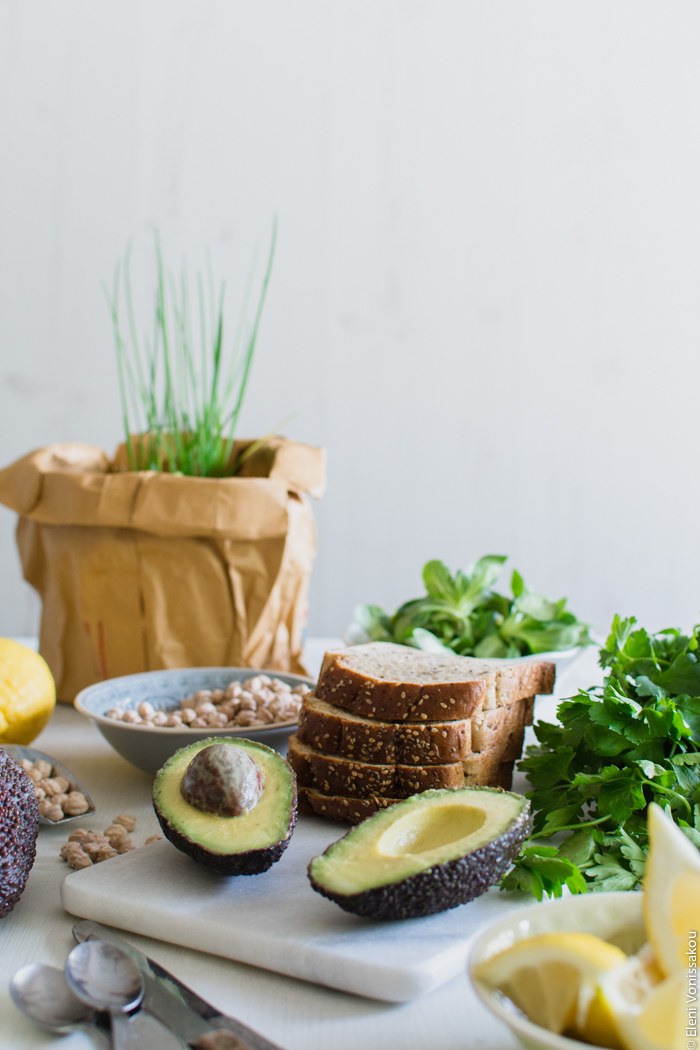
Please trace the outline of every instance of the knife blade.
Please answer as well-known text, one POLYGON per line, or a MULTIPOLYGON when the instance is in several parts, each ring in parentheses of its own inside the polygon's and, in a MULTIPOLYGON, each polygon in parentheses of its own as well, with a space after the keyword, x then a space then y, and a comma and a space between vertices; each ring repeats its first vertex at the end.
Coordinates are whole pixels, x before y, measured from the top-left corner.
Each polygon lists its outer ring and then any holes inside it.
MULTIPOLYGON (((90 920, 80 920, 72 926, 73 938, 79 943, 89 939, 99 939, 115 945, 126 951, 143 973, 145 989, 143 1008, 164 1024, 184 1042, 193 1045, 200 1043, 203 1050, 209 1045, 216 1050, 217 1045, 226 1050, 226 1042, 216 1038, 229 1032, 238 1042, 239 1050, 282 1050, 279 1046, 235 1019, 223 1014, 164 968, 124 940, 110 929, 90 920)), ((235 1050, 235 1043, 231 1042, 231 1050, 235 1050)))
POLYGON ((112 1017, 112 1040, 115 1047, 119 1045, 124 1050, 142 1050, 146 1047, 150 1050, 187 1050, 187 1045, 170 1027, 142 1008, 131 1017, 124 1014, 117 1015, 112 1017))

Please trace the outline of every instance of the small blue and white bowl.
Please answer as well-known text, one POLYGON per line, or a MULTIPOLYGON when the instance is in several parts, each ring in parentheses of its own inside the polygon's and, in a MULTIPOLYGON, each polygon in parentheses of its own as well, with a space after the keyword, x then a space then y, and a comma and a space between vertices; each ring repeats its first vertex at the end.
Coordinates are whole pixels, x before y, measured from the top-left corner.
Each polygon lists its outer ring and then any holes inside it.
MULTIPOLYGON (((93 721, 110 745, 125 759, 147 773, 154 773, 179 749, 202 739, 217 736, 233 736, 259 741, 285 755, 289 737, 296 725, 296 721, 249 728, 231 727, 223 729, 155 726, 146 724, 125 723, 105 716, 113 708, 136 711, 143 701, 150 702, 154 708, 173 712, 180 709, 180 702, 200 690, 225 689, 233 681, 242 681, 264 671, 249 668, 215 667, 161 670, 114 678, 91 686, 81 691, 75 699, 75 708, 93 721)), ((268 673, 293 687, 300 685, 315 687, 315 680, 301 675, 273 671, 268 673)))

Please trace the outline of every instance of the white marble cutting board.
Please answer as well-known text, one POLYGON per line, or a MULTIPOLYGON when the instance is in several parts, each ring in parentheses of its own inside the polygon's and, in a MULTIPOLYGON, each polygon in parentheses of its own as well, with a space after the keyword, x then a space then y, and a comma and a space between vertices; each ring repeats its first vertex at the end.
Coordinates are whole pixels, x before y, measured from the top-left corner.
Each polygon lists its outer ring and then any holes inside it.
POLYGON ((474 901, 438 915, 397 922, 371 922, 349 914, 311 889, 306 872, 308 861, 347 831, 347 826, 312 817, 301 817, 291 842, 280 861, 264 874, 250 877, 221 877, 195 862, 164 840, 68 875, 61 886, 62 904, 69 913, 114 927, 221 956, 371 998, 399 1002, 411 1000, 442 985, 465 968, 470 939, 487 924, 496 921, 529 898, 493 889, 474 901))

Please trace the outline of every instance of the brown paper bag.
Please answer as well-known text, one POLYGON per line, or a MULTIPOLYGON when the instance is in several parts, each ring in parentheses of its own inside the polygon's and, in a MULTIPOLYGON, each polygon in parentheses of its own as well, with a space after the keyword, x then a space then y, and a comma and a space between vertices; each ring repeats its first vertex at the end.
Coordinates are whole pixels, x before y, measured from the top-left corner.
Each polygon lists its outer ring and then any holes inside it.
MULTIPOLYGON (((99 448, 75 443, 54 445, 32 453, 0 472, 0 502, 19 513, 17 540, 25 578, 40 594, 43 602, 39 649, 54 674, 59 699, 70 703, 83 687, 106 678, 148 670, 192 666, 244 666, 305 673, 300 659, 309 580, 316 548, 314 522, 306 493, 321 498, 325 483, 325 451, 276 438, 245 461, 244 476, 217 479, 124 470, 125 452, 120 448, 112 464, 99 448)), ((234 448, 235 456, 251 442, 238 442, 234 448)))

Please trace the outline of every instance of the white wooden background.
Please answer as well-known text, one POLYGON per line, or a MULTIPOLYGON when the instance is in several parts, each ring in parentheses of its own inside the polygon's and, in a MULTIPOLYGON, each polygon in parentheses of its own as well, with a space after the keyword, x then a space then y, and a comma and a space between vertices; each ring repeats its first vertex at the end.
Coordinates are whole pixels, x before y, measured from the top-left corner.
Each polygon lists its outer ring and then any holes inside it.
MULTIPOLYGON (((321 548, 312 591, 311 632, 342 632, 356 601, 395 604, 418 593, 420 566, 432 556, 458 566, 485 552, 509 552, 528 581, 548 593, 569 595, 575 610, 604 628, 615 610, 646 618, 650 626, 693 622, 700 604, 697 402, 700 376, 700 8, 687 0, 670 4, 633 0, 254 0, 0 0, 0 459, 3 464, 44 443, 75 438, 113 448, 121 436, 111 331, 101 289, 130 236, 135 239, 135 285, 142 300, 151 294, 152 228, 159 226, 168 259, 201 264, 206 243, 228 285, 232 314, 256 242, 265 248, 274 211, 279 214, 279 248, 243 429, 258 435, 298 410, 287 434, 330 449, 328 497, 317 508, 321 548)), ((37 609, 18 571, 11 514, 0 511, 0 633, 35 633, 37 609)))

